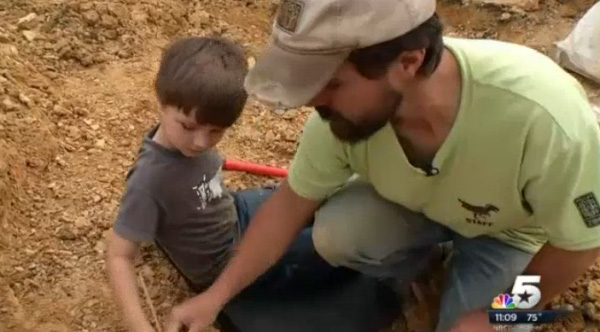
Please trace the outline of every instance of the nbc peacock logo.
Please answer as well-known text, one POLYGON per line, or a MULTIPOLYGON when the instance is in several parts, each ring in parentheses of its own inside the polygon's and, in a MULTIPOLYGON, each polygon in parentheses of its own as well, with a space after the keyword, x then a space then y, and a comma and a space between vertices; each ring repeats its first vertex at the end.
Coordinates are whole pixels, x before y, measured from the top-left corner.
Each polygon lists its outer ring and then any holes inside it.
POLYGON ((514 302, 512 297, 508 294, 501 294, 494 298, 492 305, 492 309, 511 309, 516 308, 516 304, 514 302))

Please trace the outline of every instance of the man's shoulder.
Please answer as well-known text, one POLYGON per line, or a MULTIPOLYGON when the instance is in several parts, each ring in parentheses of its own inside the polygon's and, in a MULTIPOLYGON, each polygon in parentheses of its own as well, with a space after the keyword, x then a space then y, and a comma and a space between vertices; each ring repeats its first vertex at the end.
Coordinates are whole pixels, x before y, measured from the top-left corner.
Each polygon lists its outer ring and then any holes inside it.
POLYGON ((562 131, 566 140, 576 138, 577 132, 594 121, 591 115, 591 108, 582 85, 572 76, 547 56, 531 48, 522 45, 496 40, 475 40, 450 38, 446 42, 457 56, 463 73, 468 76, 470 88, 475 100, 481 100, 485 107, 503 114, 505 118, 521 117, 524 123, 529 119, 535 118, 546 125, 548 134, 554 130, 562 131))

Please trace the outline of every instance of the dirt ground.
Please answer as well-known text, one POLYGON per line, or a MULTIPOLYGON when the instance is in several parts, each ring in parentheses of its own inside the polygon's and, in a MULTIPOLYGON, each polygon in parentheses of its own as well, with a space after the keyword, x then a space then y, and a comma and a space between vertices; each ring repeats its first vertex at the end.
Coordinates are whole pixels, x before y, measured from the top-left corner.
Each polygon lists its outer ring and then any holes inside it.
MULTIPOLYGON (((63 0, 1 0, 0 9, 0 332, 62 332, 123 331, 104 275, 104 256, 107 235, 116 212, 128 167, 133 161, 142 135, 155 121, 156 104, 152 87, 161 49, 173 38, 186 35, 220 34, 242 43, 251 58, 264 45, 275 9, 274 0, 121 0, 99 1, 63 0)), ((439 11, 450 35, 501 39, 529 45, 543 52, 550 52, 552 43, 565 37, 576 21, 596 1, 592 0, 544 0, 538 9, 526 11, 489 5, 481 6, 458 0, 442 0, 439 11)), ((228 134, 221 147, 226 156, 286 167, 291 158, 308 109, 280 116, 261 105, 251 103, 240 121, 228 134)), ((564 322, 548 327, 545 331, 600 331, 600 266, 596 266, 553 304, 572 304, 577 313, 564 322)), ((145 246, 139 261, 139 268, 159 317, 165 317, 171 306, 188 296, 185 285, 155 249, 145 246)), ((234 189, 264 183, 264 178, 233 173, 227 175, 227 181, 234 189)), ((413 318, 408 327, 399 324, 393 331, 418 331, 413 318)), ((415 306, 414 311, 417 323, 425 318, 426 310, 415 306)), ((598 98, 600 91, 582 79, 592 98, 598 98)))

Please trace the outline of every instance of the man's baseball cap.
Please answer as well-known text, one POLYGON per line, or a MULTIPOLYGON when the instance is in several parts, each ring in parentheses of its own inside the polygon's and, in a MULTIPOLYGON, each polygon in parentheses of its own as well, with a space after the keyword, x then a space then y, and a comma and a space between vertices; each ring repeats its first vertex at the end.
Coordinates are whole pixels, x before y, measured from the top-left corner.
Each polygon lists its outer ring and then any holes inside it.
POLYGON ((434 15, 436 8, 436 0, 282 0, 272 27, 272 31, 266 50, 258 57, 255 65, 250 71, 245 80, 245 87, 249 95, 284 108, 294 108, 307 104, 328 82, 339 67, 347 58, 353 50, 378 44, 398 37, 416 28, 434 15))

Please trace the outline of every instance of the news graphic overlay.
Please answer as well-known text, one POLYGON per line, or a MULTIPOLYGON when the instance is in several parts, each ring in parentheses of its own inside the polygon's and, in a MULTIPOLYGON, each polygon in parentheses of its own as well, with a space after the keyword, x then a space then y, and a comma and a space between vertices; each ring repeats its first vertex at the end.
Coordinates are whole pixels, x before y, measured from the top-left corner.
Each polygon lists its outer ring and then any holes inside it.
POLYGON ((517 277, 510 294, 506 293, 498 295, 493 301, 491 305, 492 310, 488 310, 489 320, 490 324, 529 324, 548 323, 552 322, 558 318, 560 313, 554 310, 529 310, 538 304, 541 298, 541 291, 537 286, 540 282, 540 276, 530 275, 522 275, 517 277))

